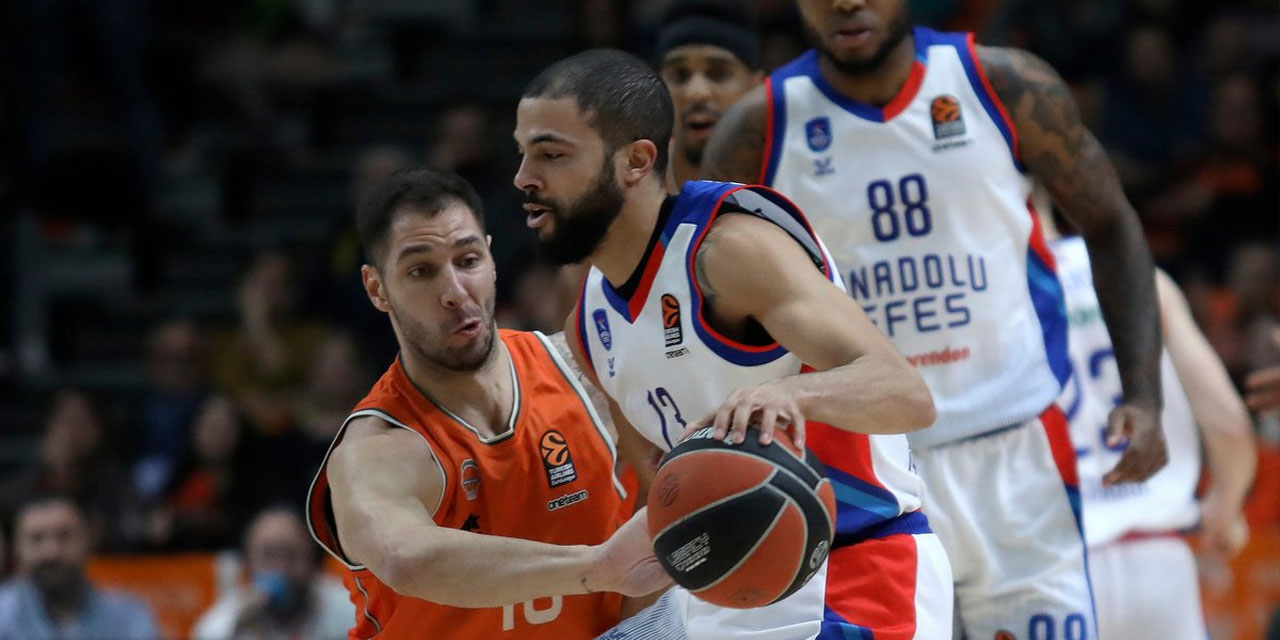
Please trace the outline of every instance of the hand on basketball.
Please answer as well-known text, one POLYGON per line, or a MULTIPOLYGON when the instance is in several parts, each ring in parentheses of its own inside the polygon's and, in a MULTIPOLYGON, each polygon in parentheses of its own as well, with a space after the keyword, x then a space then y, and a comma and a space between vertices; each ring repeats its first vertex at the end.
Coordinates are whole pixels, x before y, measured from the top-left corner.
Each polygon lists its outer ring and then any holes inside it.
POLYGON ((1128 446, 1116 466, 1102 477, 1104 486, 1110 486, 1115 484, 1145 481, 1162 468, 1168 461, 1166 444, 1159 420, 1159 410, 1154 406, 1125 402, 1110 413, 1107 440, 1108 446, 1117 446, 1127 440, 1128 446))
POLYGON ((803 448, 805 435, 805 420, 793 392, 777 384, 767 383, 762 385, 740 388, 731 393, 715 414, 691 424, 684 435, 713 424, 715 430, 714 437, 718 440, 727 439, 731 443, 742 443, 745 439, 748 425, 755 425, 760 431, 759 442, 763 445, 771 444, 775 430, 780 428, 788 432, 796 447, 803 448))
POLYGON ((654 554, 647 523, 647 507, 638 511, 604 543, 593 548, 598 556, 586 576, 583 586, 591 592, 612 591, 631 597, 643 596, 674 584, 654 554))
POLYGON ((1202 503, 1201 532, 1208 549, 1226 558, 1231 558, 1238 554, 1248 541, 1249 529, 1240 504, 1231 504, 1220 492, 1210 489, 1202 503))

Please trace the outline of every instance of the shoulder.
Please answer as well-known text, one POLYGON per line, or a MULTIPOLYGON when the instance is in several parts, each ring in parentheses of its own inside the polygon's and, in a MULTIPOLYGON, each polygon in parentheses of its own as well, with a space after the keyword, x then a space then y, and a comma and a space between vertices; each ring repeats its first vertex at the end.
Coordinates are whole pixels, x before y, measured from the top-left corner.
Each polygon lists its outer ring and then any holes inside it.
POLYGON ((340 477, 343 471, 352 471, 375 460, 382 460, 386 455, 405 456, 421 455, 428 457, 435 457, 433 450, 425 445, 423 437, 414 431, 396 425, 381 417, 374 415, 363 415, 354 418, 348 423, 340 441, 330 455, 329 467, 332 472, 340 477))
POLYGON ((218 640, 231 637, 234 631, 234 627, 243 599, 238 590, 221 598, 202 614, 191 630, 191 637, 195 640, 218 640))
POLYGON ((731 106, 717 124, 704 154, 701 173, 704 178, 728 181, 751 183, 759 180, 760 167, 765 151, 766 132, 769 125, 767 85, 762 84, 753 88, 731 106))
POLYGON ((145 627, 154 627, 152 608, 145 600, 131 593, 107 589, 99 589, 97 593, 100 605, 105 613, 117 623, 121 629, 134 629, 141 630, 145 627))
POLYGON ((803 249, 788 233, 776 224, 749 214, 728 212, 718 216, 713 222, 697 251, 695 259, 696 275, 701 285, 720 294, 731 293, 750 295, 761 293, 760 287, 773 280, 771 276, 779 272, 789 272, 809 263, 803 249))
POLYGON ((23 582, 19 579, 13 579, 0 584, 0 627, 4 627, 4 620, 11 620, 19 607, 23 582))
POLYGON ((978 59, 990 82, 992 88, 1010 110, 1010 116, 1017 120, 1030 114, 1025 107, 1029 100, 1040 98, 1054 98, 1069 97, 1069 91, 1065 83, 1053 67, 1037 55, 1021 49, 1003 47, 977 46, 976 51, 978 59))

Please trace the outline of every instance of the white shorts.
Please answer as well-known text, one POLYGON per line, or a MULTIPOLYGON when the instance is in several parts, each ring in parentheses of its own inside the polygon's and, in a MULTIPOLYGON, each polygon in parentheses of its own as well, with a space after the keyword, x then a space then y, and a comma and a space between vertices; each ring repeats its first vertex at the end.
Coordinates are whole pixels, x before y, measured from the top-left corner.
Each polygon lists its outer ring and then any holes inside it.
POLYGON ((946 549, 954 574, 958 635, 974 640, 1091 640, 1096 638, 1095 617, 1085 558, 1075 457, 1065 417, 1055 405, 1035 419, 997 432, 913 452, 916 469, 925 482, 924 512, 946 549))
POLYGON ((827 565, 825 561, 818 573, 798 591, 785 599, 767 606, 751 609, 734 609, 713 605, 697 598, 681 587, 673 587, 654 604, 621 623, 601 636, 597 640, 814 640, 820 629, 823 613, 827 565))
POLYGON ((1190 548, 1181 538, 1170 535, 1117 542, 1089 549, 1089 565, 1094 587, 1100 640, 1206 640, 1207 632, 1201 606, 1196 563, 1190 548))

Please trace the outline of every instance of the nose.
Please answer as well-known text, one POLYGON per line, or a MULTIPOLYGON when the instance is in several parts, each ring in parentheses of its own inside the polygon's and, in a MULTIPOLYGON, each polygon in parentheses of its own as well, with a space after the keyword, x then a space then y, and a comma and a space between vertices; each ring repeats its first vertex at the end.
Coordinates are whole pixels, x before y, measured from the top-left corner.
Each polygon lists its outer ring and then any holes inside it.
POLYGON ((532 173, 528 167, 528 155, 523 156, 518 170, 514 177, 513 183, 516 188, 526 192, 535 191, 541 188, 541 183, 532 173))
POLYGON ((704 73, 696 73, 690 79, 685 90, 687 98, 690 102, 697 103, 711 99, 712 91, 711 83, 704 73))
POLYGON ((454 309, 461 308, 467 299, 468 295, 458 271, 450 266, 443 275, 444 283, 444 288, 440 295, 440 301, 443 306, 450 309, 454 309))

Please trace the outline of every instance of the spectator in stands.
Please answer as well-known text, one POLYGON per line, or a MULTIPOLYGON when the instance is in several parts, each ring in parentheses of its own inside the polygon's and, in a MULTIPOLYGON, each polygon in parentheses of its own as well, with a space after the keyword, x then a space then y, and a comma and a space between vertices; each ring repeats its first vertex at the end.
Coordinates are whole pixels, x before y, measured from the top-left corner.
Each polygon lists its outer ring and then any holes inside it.
MULTIPOLYGON (((1280 364, 1273 366, 1262 368, 1250 374, 1246 381, 1246 388, 1248 392, 1246 399, 1248 406, 1253 410, 1260 413, 1273 412, 1280 412, 1280 364)), ((1272 329, 1272 339, 1275 351, 1280 354, 1280 329, 1272 329)))
POLYGON ((14 542, 18 576, 0 587, 0 640, 50 640, 66 638, 81 640, 151 640, 159 637, 152 613, 146 604, 134 597, 94 587, 86 577, 85 566, 91 550, 91 535, 84 514, 71 498, 63 496, 34 498, 23 505, 17 515, 14 542))
POLYGON ((257 255, 238 288, 239 322, 237 328, 217 336, 213 345, 215 382, 218 387, 231 393, 250 422, 262 434, 276 434, 287 428, 295 418, 294 395, 304 382, 312 355, 327 333, 327 328, 321 323, 296 316, 297 293, 290 259, 279 251, 268 251, 257 255))
POLYGON ((369 386, 373 382, 351 336, 334 330, 315 352, 306 383, 298 398, 298 417, 295 426, 276 436, 265 438, 261 443, 261 458, 271 462, 264 467, 260 489, 263 500, 301 504, 336 432, 369 386))
POLYGON ((206 355, 203 338, 195 324, 189 321, 176 319, 163 322, 153 330, 148 342, 146 363, 148 376, 148 386, 141 403, 142 441, 140 456, 134 470, 135 489, 143 500, 155 499, 166 485, 188 442, 192 423, 208 392, 206 355))
POLYGON ((1145 26, 1131 30, 1125 41, 1125 58, 1121 75, 1114 80, 1109 88, 1103 128, 1099 136, 1107 147, 1126 190, 1136 199, 1140 200, 1150 195, 1153 189, 1163 188, 1171 165, 1177 158, 1187 155, 1202 141, 1205 128, 1205 88, 1192 71, 1178 68, 1179 62, 1169 34, 1159 27, 1145 26))
POLYGON ((151 513, 148 524, 148 535, 153 546, 168 549, 220 549, 234 546, 242 526, 258 502, 256 493, 269 488, 260 483, 260 467, 254 459, 255 447, 250 444, 251 436, 243 426, 239 412, 231 399, 222 395, 213 395, 203 404, 195 420, 187 452, 175 471, 160 503, 151 513))
POLYGON ((1222 282, 1233 248, 1244 240, 1273 242, 1280 238, 1280 227, 1277 223, 1276 204, 1280 197, 1275 176, 1278 170, 1265 128, 1265 116, 1256 82, 1248 75, 1238 73, 1224 78, 1216 87, 1211 115, 1211 138, 1207 147, 1188 162, 1179 179, 1172 180, 1166 194, 1143 208, 1149 229, 1174 229, 1182 234, 1182 242, 1175 248, 1184 265, 1183 271, 1202 272, 1216 282, 1222 282))
POLYGON ((29 496, 50 493, 69 495, 85 508, 88 526, 96 545, 110 549, 128 548, 139 533, 136 504, 125 469, 107 450, 104 443, 102 420, 89 397, 79 391, 64 390, 54 396, 33 462, 0 485, 0 514, 9 515, 29 496))
POLYGON ((246 534, 243 551, 250 583, 220 600, 202 616, 192 630, 194 640, 228 640, 232 638, 305 638, 317 640, 342 640, 353 625, 356 613, 346 590, 337 579, 321 572, 318 550, 311 540, 303 522, 293 507, 273 507, 265 510, 255 517, 246 534))

